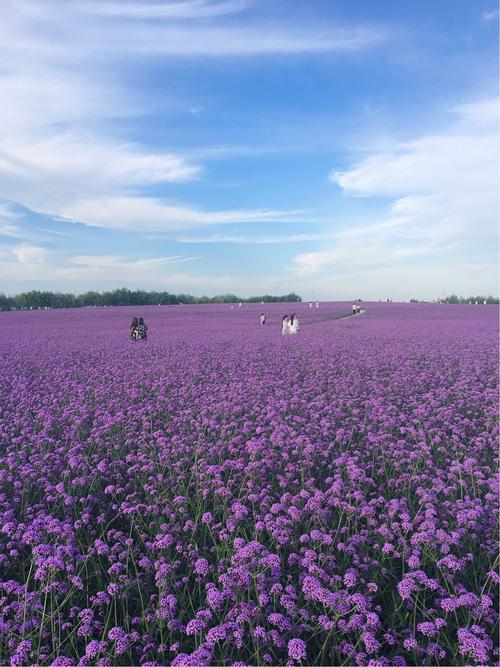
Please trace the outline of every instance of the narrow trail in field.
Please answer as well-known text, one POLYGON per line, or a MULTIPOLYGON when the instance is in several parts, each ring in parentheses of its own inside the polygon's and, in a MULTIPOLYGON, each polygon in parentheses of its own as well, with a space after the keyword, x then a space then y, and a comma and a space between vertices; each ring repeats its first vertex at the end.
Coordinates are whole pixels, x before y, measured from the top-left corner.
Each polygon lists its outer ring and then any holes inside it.
POLYGON ((342 315, 334 319, 345 319, 350 317, 354 317, 362 314, 366 312, 365 309, 362 309, 358 312, 360 313, 352 313, 344 315, 342 315))
POLYGON ((313 321, 304 323, 303 326, 313 326, 322 322, 329 321, 335 321, 343 319, 347 319, 353 317, 357 317, 362 314, 366 312, 364 308, 360 312, 355 314, 350 312, 344 314, 330 315, 326 315, 325 317, 316 319, 313 321))

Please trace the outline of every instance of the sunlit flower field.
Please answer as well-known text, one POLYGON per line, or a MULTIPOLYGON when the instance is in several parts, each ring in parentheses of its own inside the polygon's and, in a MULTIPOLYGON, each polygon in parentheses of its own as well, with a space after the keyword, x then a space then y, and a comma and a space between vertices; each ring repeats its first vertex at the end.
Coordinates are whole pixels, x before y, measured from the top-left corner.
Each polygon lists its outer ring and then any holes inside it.
POLYGON ((92 309, 0 313, 0 664, 83 665, 488 665, 497 663, 498 563, 497 559, 498 306, 367 304, 365 313, 350 317, 351 303, 321 304, 318 310, 305 304, 227 305, 92 309), (143 316, 149 328, 147 342, 128 341, 131 316, 143 316), (296 336, 281 336, 281 316, 292 311, 298 313, 302 327, 296 336), (264 310, 268 324, 258 324, 264 310))

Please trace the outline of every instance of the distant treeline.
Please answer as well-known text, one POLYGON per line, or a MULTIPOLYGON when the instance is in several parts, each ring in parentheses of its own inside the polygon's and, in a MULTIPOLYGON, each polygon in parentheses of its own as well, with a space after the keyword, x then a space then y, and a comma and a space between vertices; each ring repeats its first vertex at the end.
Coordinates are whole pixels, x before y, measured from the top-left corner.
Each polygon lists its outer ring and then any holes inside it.
POLYGON ((499 298, 491 296, 474 296, 466 297, 451 295, 441 299, 440 300, 441 303, 456 304, 476 304, 474 303, 482 304, 485 302, 488 304, 499 304, 499 298))
POLYGON ((52 308, 69 308, 103 306, 121 306, 195 304, 223 303, 298 302, 302 301, 301 297, 294 293, 281 296, 266 295, 242 298, 232 294, 217 295, 212 297, 204 296, 197 297, 186 294, 172 294, 168 292, 163 292, 139 290, 130 290, 126 288, 122 288, 103 292, 90 291, 79 295, 68 293, 41 291, 34 290, 13 296, 7 296, 0 293, 0 310, 18 310, 52 308))

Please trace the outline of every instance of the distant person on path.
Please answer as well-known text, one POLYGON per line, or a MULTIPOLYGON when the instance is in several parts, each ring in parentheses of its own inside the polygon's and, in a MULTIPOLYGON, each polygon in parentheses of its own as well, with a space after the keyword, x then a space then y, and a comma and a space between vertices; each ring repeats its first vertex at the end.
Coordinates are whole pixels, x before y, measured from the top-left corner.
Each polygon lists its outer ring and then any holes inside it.
POLYGON ((352 313, 353 315, 357 313, 357 305, 358 304, 354 303, 352 305, 352 313))
POLYGON ((260 323, 262 326, 266 324, 266 316, 263 312, 260 316, 260 323))
POLYGON ((138 327, 139 323, 137 317, 133 317, 132 321, 130 325, 130 332, 129 339, 134 341, 139 339, 138 338, 138 327))
POLYGON ((139 335, 139 339, 144 341, 147 340, 147 334, 148 328, 144 321, 142 317, 141 316, 138 320, 138 324, 137 329, 139 335))
POLYGON ((290 332, 289 323, 289 319, 288 315, 284 315, 282 319, 282 335, 288 334, 290 332))
POLYGON ((319 301, 316 301, 316 308, 319 308, 319 301))
POLYGON ((297 334, 299 330, 300 326, 300 322, 296 314, 292 314, 290 319, 289 328, 289 333, 292 334, 297 334))
POLYGON ((361 312, 361 305, 358 303, 356 307, 357 307, 357 313, 360 314, 361 312))

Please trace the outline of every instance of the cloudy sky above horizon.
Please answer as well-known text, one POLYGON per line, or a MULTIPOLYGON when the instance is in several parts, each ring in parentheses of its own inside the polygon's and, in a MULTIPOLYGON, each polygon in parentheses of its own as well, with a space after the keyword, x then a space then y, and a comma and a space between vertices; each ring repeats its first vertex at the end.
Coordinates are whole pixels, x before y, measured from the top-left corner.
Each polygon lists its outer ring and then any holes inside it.
POLYGON ((401 2, 397 0, 107 0, 3 0, 0 39, 0 290, 9 294, 32 288, 79 292, 125 286, 201 294, 233 292, 242 295, 297 292, 307 299, 429 299, 448 294, 498 293, 498 3, 488 0, 401 2))

